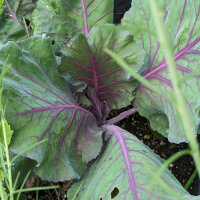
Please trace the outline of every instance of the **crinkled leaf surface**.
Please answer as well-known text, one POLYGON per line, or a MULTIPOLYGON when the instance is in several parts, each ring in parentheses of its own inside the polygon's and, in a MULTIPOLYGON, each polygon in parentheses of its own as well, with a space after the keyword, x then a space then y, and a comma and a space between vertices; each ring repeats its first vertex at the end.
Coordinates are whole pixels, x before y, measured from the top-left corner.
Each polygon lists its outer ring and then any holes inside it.
MULTIPOLYGON (((162 160, 147 147, 134 136, 133 135, 118 127, 113 125, 105 125, 104 127, 112 136, 103 154, 89 170, 82 180, 71 187, 68 193, 68 199, 84 200, 86 199, 95 200, 99 199, 104 200, 114 199, 119 200, 177 200, 177 197, 171 196, 169 192, 162 188, 160 184, 156 183, 149 192, 148 187, 152 176, 147 169, 147 167, 155 172, 159 169, 162 164, 162 160), (116 196, 113 198, 114 192, 116 196), (146 166, 144 168, 144 162, 146 166)), ((162 179, 176 194, 189 200, 193 199, 197 199, 200 197, 194 197, 188 194, 188 193, 167 169, 162 175, 162 179)))
POLYGON ((0 16, 0 41, 1 43, 5 43, 8 41, 16 41, 20 40, 25 39, 26 35, 25 29, 24 27, 24 23, 22 19, 22 17, 23 17, 28 20, 30 20, 30 15, 35 7, 35 1, 27 0, 6 0, 8 1, 4 3, 5 5, 4 9, 3 7, 3 12, 0 16), (12 18, 11 16, 12 14, 12 18))
POLYGON ((68 75, 64 77, 65 82, 66 86, 66 87, 70 89, 73 95, 76 99, 79 104, 84 106, 86 107, 90 107, 92 105, 90 101, 86 96, 86 95, 85 91, 86 93, 87 84, 81 81, 74 81, 71 76, 68 75))
POLYGON ((84 34, 80 34, 71 41, 71 43, 64 47, 62 51, 64 55, 61 65, 59 67, 59 72, 63 75, 69 74, 75 81, 82 81, 86 82, 89 87, 94 88, 97 96, 101 102, 106 101, 110 109, 124 107, 131 104, 130 103, 133 99, 133 95, 132 93, 133 89, 136 85, 134 81, 129 81, 129 77, 116 63, 111 57, 104 52, 104 48, 109 48, 114 52, 122 56, 129 64, 132 69, 138 72, 143 64, 144 52, 140 45, 134 41, 133 36, 126 31, 122 31, 115 29, 114 25, 108 25, 103 28, 98 27, 93 28, 87 38, 85 38, 84 34))
POLYGON ((63 41, 74 36, 78 33, 83 33, 87 36, 91 28, 98 24, 113 23, 113 13, 114 1, 112 0, 106 1, 108 0, 47 0, 39 0, 37 4, 37 9, 33 12, 31 23, 34 29, 34 34, 40 34, 45 33, 50 34, 55 41, 58 46, 63 43, 63 41))
MULTIPOLYGON (((148 79, 157 89, 157 93, 153 92, 146 87, 141 85, 138 90, 135 102, 135 105, 138 109, 140 114, 148 118, 150 121, 152 128, 158 131, 169 139, 170 142, 180 143, 181 142, 187 141, 178 114, 175 109, 174 101, 170 102, 163 96, 159 95, 159 90, 166 94, 170 97, 169 90, 172 86, 169 76, 166 62, 155 31, 156 30, 150 8, 149 1, 147 0, 134 0, 132 3, 132 7, 126 14, 123 20, 122 24, 126 26, 134 35, 136 40, 142 42, 145 50, 146 51, 145 62, 146 71, 144 73, 144 77, 148 79)), ((199 71, 200 63, 200 0, 172 0, 174 1, 168 0, 166 1, 159 1, 160 6, 164 9, 164 23, 169 36, 174 55, 175 62, 181 78, 181 84, 186 101, 187 104, 190 110, 191 118, 194 122, 197 130, 200 122, 199 114, 200 98, 200 75, 199 71)))
POLYGON ((73 98, 69 90, 65 89, 64 81, 58 76, 56 59, 51 47, 51 40, 47 38, 34 37, 18 43, 11 42, 7 43, 0 51, 0 63, 2 68, 2 66, 9 55, 8 63, 12 66, 5 79, 4 94, 4 101, 8 101, 6 117, 9 123, 15 131, 12 139, 11 150, 15 153, 19 153, 32 145, 44 139, 48 139, 48 141, 39 145, 33 150, 29 151, 25 156, 35 160, 39 163, 35 171, 41 178, 54 181, 68 180, 74 178, 78 178, 84 171, 86 163, 96 157, 100 152, 102 144, 101 129, 97 127, 95 117, 89 112, 79 106, 73 98))

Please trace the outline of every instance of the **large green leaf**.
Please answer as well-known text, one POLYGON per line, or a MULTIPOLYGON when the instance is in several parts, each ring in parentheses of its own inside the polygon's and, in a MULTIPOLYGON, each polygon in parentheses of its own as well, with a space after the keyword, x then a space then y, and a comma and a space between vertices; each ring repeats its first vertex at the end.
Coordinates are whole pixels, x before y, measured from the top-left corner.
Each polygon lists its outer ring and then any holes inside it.
POLYGON ((130 104, 134 97, 132 93, 134 87, 138 85, 134 81, 130 81, 130 76, 126 74, 114 60, 108 55, 104 51, 105 48, 112 49, 112 51, 120 55, 128 62, 130 66, 133 70, 138 72, 143 64, 144 55, 144 51, 141 46, 141 45, 134 41, 133 36, 126 31, 115 29, 116 27, 113 25, 107 25, 103 27, 97 27, 93 28, 87 38, 82 34, 80 34, 71 41, 71 43, 66 46, 61 50, 64 55, 61 64, 59 67, 59 72, 63 75, 69 74, 75 81, 82 81, 86 82, 89 87, 94 88, 97 96, 101 102, 107 102, 110 109, 116 108, 118 109, 126 106, 130 104))
POLYGON ((39 0, 37 4, 37 9, 33 12, 31 23, 34 29, 34 34, 40 34, 45 33, 50 34, 55 41, 58 46, 68 39, 74 36, 78 33, 83 33, 87 36, 91 28, 98 24, 113 23, 113 11, 114 1, 112 0, 106 1, 108 0, 39 0))
MULTIPOLYGON (((125 15, 123 19, 122 24, 134 35, 136 40, 142 42, 146 52, 145 61, 145 66, 146 70, 143 75, 156 89, 156 93, 141 84, 136 95, 135 105, 138 109, 140 114, 148 118, 153 129, 158 131, 172 142, 178 143, 187 141, 179 116, 176 110, 174 100, 170 101, 163 96, 159 94, 161 92, 167 94, 170 98, 170 91, 173 87, 168 74, 168 66, 157 38, 156 30, 150 8, 149 0, 134 0, 132 3, 132 7, 125 15)), ((200 121, 199 111, 200 103, 200 82, 200 73, 199 69, 200 65, 200 0, 167 0, 158 2, 163 9, 163 16, 164 24, 169 36, 174 55, 174 59, 181 78, 180 84, 181 84, 186 101, 190 111, 191 118, 194 123, 197 131, 200 121)))
POLYGON ((14 153, 19 153, 32 145, 44 139, 48 139, 48 142, 42 143, 32 150, 27 152, 25 156, 35 160, 39 163, 36 168, 36 173, 43 179, 54 181, 68 180, 74 178, 79 178, 82 174, 86 166, 86 163, 95 158, 100 152, 102 144, 101 129, 97 127, 95 117, 89 112, 79 106, 74 99, 69 90, 65 89, 64 81, 58 76, 56 59, 52 49, 51 42, 49 38, 34 37, 17 43, 9 42, 0 50, 0 68, 8 57, 8 64, 12 66, 4 80, 5 81, 3 101, 8 101, 6 116, 11 127, 15 130, 10 147, 14 153))
POLYGON ((74 184, 70 189, 68 193, 68 198, 71 200, 108 200, 112 199, 119 200, 177 200, 180 196, 183 199, 192 200, 199 199, 199 197, 194 197, 187 192, 170 172, 166 169, 162 175, 161 179, 171 190, 162 187, 162 186, 158 181, 154 182, 152 181, 154 177, 148 172, 151 170, 156 173, 162 164, 162 160, 134 136, 119 127, 112 125, 103 126, 112 136, 105 150, 102 155, 91 167, 87 173, 80 182, 74 184))

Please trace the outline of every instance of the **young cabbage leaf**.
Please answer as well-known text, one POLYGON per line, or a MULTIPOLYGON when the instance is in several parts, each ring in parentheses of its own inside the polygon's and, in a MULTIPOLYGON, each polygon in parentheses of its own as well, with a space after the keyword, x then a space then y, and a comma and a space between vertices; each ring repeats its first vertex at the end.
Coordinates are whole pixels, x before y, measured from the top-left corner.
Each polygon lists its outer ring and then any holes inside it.
POLYGON ((141 68, 143 64, 144 55, 144 51, 141 46, 141 45, 134 41, 133 36, 126 31, 116 29, 115 25, 106 25, 103 27, 97 27, 93 28, 87 38, 82 34, 80 34, 71 41, 71 43, 66 46, 61 50, 64 55, 61 64, 59 67, 59 71, 64 77, 67 73, 76 81, 83 81, 87 83, 88 87, 93 88, 95 91, 96 95, 101 102, 106 102, 106 103, 110 109, 118 109, 130 105, 134 97, 132 93, 134 87, 139 85, 134 81, 130 80, 130 76, 125 72, 120 67, 112 58, 104 52, 104 48, 109 48, 114 52, 122 56, 129 64, 132 69, 138 72, 141 68))
POLYGON ((57 65, 56 58, 52 50, 51 41, 49 38, 34 37, 17 43, 11 42, 7 43, 0 51, 0 69, 4 63, 7 57, 9 58, 7 63, 12 66, 4 79, 5 83, 3 101, 8 102, 6 111, 6 117, 13 130, 15 130, 10 148, 14 153, 18 153, 24 150, 30 146, 44 139, 48 139, 48 141, 39 145, 33 150, 29 151, 24 155, 37 161, 36 173, 43 179, 51 181, 60 181, 78 178, 82 175, 86 167, 86 163, 95 158, 100 152, 102 144, 101 129, 97 127, 95 118, 93 114, 78 105, 71 94, 70 90, 66 89, 63 79, 58 76, 57 65))
POLYGON ((33 27, 35 36, 36 35, 45 33, 50 35, 55 42, 57 46, 61 46, 64 41, 68 39, 73 37, 79 33, 84 33, 86 37, 89 33, 91 28, 95 26, 100 24, 111 23, 113 22, 113 13, 114 1, 112 0, 107 1, 97 0, 42 0, 38 0, 37 7, 33 13, 31 23, 33 27))
POLYGON ((84 200, 87 199, 94 200, 98 199, 105 200, 113 199, 120 200, 175 200, 179 199, 196 200, 200 197, 194 197, 187 192, 170 172, 166 169, 160 179, 172 190, 170 192, 164 188, 157 182, 151 182, 151 189, 149 189, 150 182, 154 177, 149 173, 148 169, 157 172, 162 164, 162 160, 147 147, 134 136, 119 127, 112 125, 106 125, 102 127, 111 135, 112 135, 105 150, 102 155, 91 167, 81 181, 73 185, 68 192, 68 199, 84 200))
MULTIPOLYGON (((178 143, 187 141, 180 120, 179 115, 176 110, 175 100, 169 101, 164 97, 159 94, 159 92, 166 93, 170 97, 169 89, 174 88, 169 78, 168 66, 158 40, 155 26, 149 3, 149 0, 134 0, 132 3, 132 7, 125 15, 121 23, 134 35, 136 41, 141 41, 146 52, 144 68, 146 68, 143 75, 157 90, 157 92, 153 92, 147 87, 141 85, 137 91, 136 98, 134 104, 138 109, 139 114, 148 118, 153 129, 159 132, 166 137, 172 142, 178 143)), ((167 0, 165 1, 159 1, 159 6, 164 9, 163 16, 163 21, 171 43, 177 68, 179 71, 181 79, 180 83, 182 87, 186 102, 190 110, 190 115, 195 125, 196 131, 200 123, 199 111, 200 103, 200 75, 199 71, 200 61, 200 0, 173 0, 175 1, 167 0)))

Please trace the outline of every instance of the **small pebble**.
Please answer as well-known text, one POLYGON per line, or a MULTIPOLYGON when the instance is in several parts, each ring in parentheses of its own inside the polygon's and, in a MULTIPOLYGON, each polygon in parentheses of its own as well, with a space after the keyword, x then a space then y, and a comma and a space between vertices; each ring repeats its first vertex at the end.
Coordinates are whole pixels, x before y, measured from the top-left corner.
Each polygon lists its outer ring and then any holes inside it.
POLYGON ((27 196, 28 199, 32 199, 32 196, 30 195, 27 196))
POLYGON ((163 141, 160 141, 160 144, 161 146, 165 144, 164 143, 163 141))
POLYGON ((171 167, 172 167, 175 165, 173 164, 168 165, 171 167))
POLYGON ((144 139, 148 140, 151 139, 151 135, 150 134, 146 134, 145 136, 144 134, 144 139))

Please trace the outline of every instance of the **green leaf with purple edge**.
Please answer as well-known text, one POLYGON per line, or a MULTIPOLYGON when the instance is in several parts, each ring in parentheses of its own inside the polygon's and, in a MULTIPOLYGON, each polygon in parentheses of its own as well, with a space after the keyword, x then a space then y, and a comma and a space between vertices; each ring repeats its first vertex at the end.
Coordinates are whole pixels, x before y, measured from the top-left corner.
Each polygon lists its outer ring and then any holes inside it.
POLYGON ((60 74, 64 76, 68 74, 76 81, 83 81, 87 83, 88 87, 94 88, 97 96, 101 102, 106 102, 110 109, 118 109, 130 105, 134 97, 132 92, 134 87, 138 86, 138 83, 132 80, 130 80, 130 76, 125 72, 122 69, 114 60, 111 56, 104 52, 105 47, 106 48, 110 49, 114 52, 123 57, 132 69, 138 72, 141 68, 143 64, 144 55, 144 51, 141 47, 141 45, 134 41, 133 36, 129 32, 117 29, 114 25, 106 25, 103 27, 96 27, 92 29, 87 38, 83 34, 79 34, 77 37, 73 38, 69 44, 62 49, 63 56, 61 64, 59 67, 60 74))
MULTIPOLYGON (((164 96, 159 95, 159 91, 165 92, 170 97, 169 89, 172 88, 172 84, 169 78, 166 60, 157 38, 156 30, 150 8, 149 0, 134 0, 132 3, 132 7, 125 15, 121 23, 135 36, 136 41, 141 41, 146 52, 145 61, 145 66, 146 70, 143 74, 144 77, 149 80, 152 85, 157 88, 158 93, 153 92, 142 85, 138 88, 134 105, 138 108, 140 115, 147 117, 149 120, 152 128, 168 138, 170 142, 178 143, 187 141, 179 116, 175 108, 175 104, 173 100, 170 103, 164 96)), ((190 110, 190 116, 195 125, 196 131, 200 123, 199 109, 200 105, 200 75, 199 71, 200 61, 200 0, 173 0, 175 1, 168 0, 166 1, 159 1, 160 7, 164 9, 163 18, 164 24, 169 36, 174 55, 174 59, 181 78, 180 83, 182 87, 186 102, 190 110)))
POLYGON ((174 192, 176 196, 163 188, 159 183, 155 183, 151 188, 151 190, 148 189, 150 182, 153 178, 147 169, 147 167, 155 172, 160 168, 163 163, 162 159, 158 156, 133 135, 118 127, 113 125, 105 125, 103 127, 111 137, 104 152, 100 158, 93 164, 80 182, 74 184, 68 191, 68 199, 84 200, 86 199, 95 200, 99 199, 106 200, 112 199, 119 200, 177 200, 177 196, 181 197, 188 200, 196 200, 200 197, 195 197, 189 194, 171 173, 167 168, 163 173, 161 178, 174 192))
POLYGON ((56 44, 59 48, 64 42, 67 43, 69 39, 73 37, 79 33, 83 33, 87 36, 89 33, 91 28, 97 25, 108 23, 113 23, 113 18, 114 0, 80 0, 38 0, 37 7, 32 16, 31 21, 34 31, 35 36, 36 35, 44 33, 52 36, 51 37, 55 42, 55 46, 56 44))
POLYGON ((48 142, 41 144, 34 149, 28 152, 24 155, 38 162, 35 170, 38 175, 43 179, 51 181, 60 181, 74 179, 78 179, 82 176, 88 162, 97 157, 101 150, 102 142, 102 130, 97 126, 95 117, 88 111, 79 106, 74 99, 70 91, 65 88, 64 80, 58 75, 56 58, 52 50, 51 41, 49 38, 34 37, 17 43, 10 42, 3 46, 0 52, 0 69, 4 64, 6 59, 9 55, 8 64, 12 66, 4 79, 5 82, 3 99, 6 103, 8 100, 6 117, 14 132, 10 148, 15 153, 19 153, 32 145, 44 139, 48 139, 48 142))

